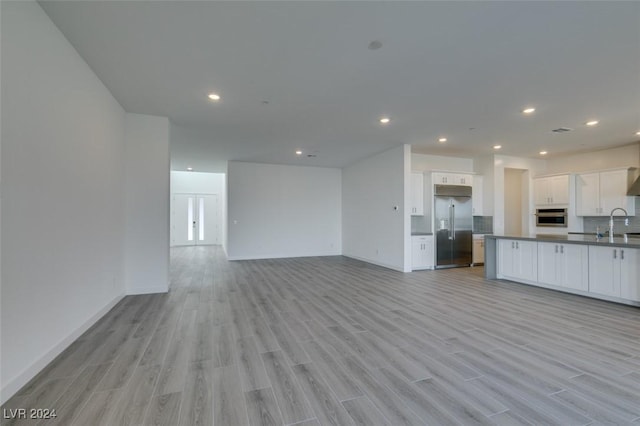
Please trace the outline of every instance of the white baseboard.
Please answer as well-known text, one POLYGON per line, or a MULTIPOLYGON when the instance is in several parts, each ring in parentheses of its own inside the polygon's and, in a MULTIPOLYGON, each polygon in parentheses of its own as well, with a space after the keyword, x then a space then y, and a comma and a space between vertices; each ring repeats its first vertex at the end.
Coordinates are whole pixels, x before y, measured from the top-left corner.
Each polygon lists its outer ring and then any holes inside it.
POLYGON ((168 285, 166 286, 160 286, 144 287, 128 289, 126 295, 140 295, 147 294, 164 293, 168 293, 168 285))
POLYGON ((350 258, 379 266, 401 272, 410 272, 404 270, 404 267, 399 267, 394 265, 390 265, 385 263, 376 261, 369 259, 364 258, 353 255, 343 254, 343 256, 350 258))
POLYGON ((0 392, 0 405, 5 403, 9 399, 42 370, 79 337, 92 326, 110 310, 121 300, 126 296, 123 294, 117 296, 91 317, 49 350, 46 353, 3 386, 0 392))
POLYGON ((315 257, 340 256, 342 255, 339 253, 319 253, 315 254, 306 254, 302 255, 298 254, 291 254, 269 255, 264 255, 242 256, 228 256, 227 259, 231 261, 246 260, 254 260, 273 259, 292 258, 315 257))

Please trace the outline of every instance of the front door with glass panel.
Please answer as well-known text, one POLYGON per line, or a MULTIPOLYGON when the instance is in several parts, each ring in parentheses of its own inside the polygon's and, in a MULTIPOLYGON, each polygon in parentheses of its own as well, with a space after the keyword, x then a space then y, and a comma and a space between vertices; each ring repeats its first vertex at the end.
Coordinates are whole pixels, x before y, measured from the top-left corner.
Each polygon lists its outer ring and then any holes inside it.
POLYGON ((220 231, 221 227, 219 201, 219 196, 216 194, 173 194, 172 198, 171 233, 171 245, 213 245, 221 243, 220 231))

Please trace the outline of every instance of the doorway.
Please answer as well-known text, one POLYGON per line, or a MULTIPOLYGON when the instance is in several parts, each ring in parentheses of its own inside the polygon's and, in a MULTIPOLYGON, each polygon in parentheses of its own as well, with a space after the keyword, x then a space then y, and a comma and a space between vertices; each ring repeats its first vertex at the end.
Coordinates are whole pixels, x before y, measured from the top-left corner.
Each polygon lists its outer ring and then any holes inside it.
POLYGON ((221 235, 220 202, 218 194, 173 194, 171 201, 171 246, 216 245, 221 244, 221 235))

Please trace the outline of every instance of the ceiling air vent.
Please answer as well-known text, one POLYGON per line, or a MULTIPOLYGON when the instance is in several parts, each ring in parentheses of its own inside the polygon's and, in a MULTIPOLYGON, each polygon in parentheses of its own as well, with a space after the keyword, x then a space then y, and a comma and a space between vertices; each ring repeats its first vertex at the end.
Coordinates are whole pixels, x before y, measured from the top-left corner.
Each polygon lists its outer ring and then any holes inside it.
POLYGON ((558 127, 560 128, 553 129, 552 132, 557 133, 562 133, 569 132, 573 129, 564 127, 558 127))

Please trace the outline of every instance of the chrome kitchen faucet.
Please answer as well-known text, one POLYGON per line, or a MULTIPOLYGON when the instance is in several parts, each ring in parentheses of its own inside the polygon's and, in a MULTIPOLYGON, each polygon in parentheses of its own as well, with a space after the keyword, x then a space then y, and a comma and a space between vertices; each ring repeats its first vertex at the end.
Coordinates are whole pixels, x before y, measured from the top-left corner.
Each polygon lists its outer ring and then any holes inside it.
POLYGON ((609 240, 613 242, 614 236, 614 217, 613 215, 616 210, 620 210, 624 212, 625 216, 625 226, 628 226, 629 222, 628 214, 627 211, 623 208, 619 208, 619 207, 613 209, 610 214, 609 229, 609 240))

